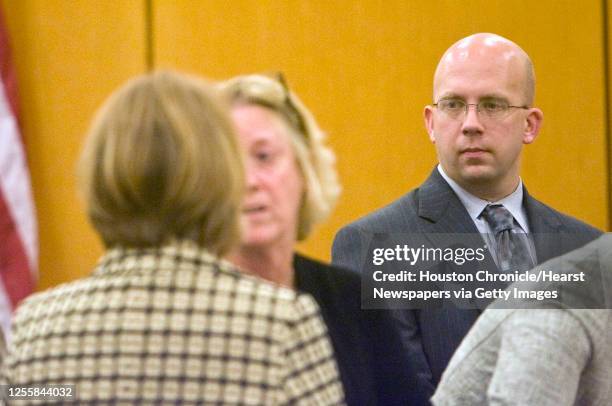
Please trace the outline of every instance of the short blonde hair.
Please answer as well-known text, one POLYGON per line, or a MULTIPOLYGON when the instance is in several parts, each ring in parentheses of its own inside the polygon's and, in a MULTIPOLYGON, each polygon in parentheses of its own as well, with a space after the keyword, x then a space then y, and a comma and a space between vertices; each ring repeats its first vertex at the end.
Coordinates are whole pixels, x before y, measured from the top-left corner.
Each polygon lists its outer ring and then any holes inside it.
POLYGON ((112 94, 99 110, 88 134, 78 167, 80 186, 85 198, 90 219, 106 246, 157 246, 172 238, 188 238, 219 256, 226 252, 239 240, 239 215, 244 189, 243 165, 239 147, 229 118, 210 85, 194 77, 168 71, 162 71, 136 77, 112 94))
POLYGON ((242 104, 258 105, 272 110, 278 113, 288 125, 291 141, 297 160, 300 169, 305 181, 305 193, 300 209, 297 234, 298 240, 303 240, 308 236, 314 225, 326 219, 334 208, 341 191, 335 166, 335 157, 331 149, 325 145, 325 135, 316 122, 313 116, 294 93, 289 90, 282 76, 275 79, 261 75, 245 75, 236 77, 221 83, 219 87, 223 96, 231 105, 242 104))

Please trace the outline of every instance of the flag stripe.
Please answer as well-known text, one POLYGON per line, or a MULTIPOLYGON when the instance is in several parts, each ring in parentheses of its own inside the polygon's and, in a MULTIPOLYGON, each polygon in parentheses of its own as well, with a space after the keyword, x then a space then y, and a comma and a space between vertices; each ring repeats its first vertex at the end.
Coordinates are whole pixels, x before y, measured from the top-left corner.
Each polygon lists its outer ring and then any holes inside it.
POLYGON ((2 244, 0 244, 0 265, 2 282, 13 309, 18 302, 32 292, 34 288, 33 279, 31 273, 27 271, 30 267, 23 245, 9 211, 4 198, 4 193, 0 197, 0 234, 2 237, 2 244))
POLYGON ((16 123, 11 113, 3 92, 0 92, 0 190, 6 206, 6 213, 2 213, 10 216, 13 222, 17 233, 22 242, 29 264, 28 268, 33 276, 37 265, 37 255, 36 228, 31 190, 24 150, 16 123))
POLYGON ((0 85, 1 89, 0 94, 0 280, 1 284, 0 295, 4 296, 0 302, 2 309, 0 309, 1 324, 5 329, 9 321, 7 317, 20 301, 34 290, 37 271, 38 246, 35 214, 23 139, 18 127, 18 104, 16 88, 16 77, 11 61, 9 42, 3 16, 0 10, 0 85), (11 309, 6 309, 8 303, 11 309))

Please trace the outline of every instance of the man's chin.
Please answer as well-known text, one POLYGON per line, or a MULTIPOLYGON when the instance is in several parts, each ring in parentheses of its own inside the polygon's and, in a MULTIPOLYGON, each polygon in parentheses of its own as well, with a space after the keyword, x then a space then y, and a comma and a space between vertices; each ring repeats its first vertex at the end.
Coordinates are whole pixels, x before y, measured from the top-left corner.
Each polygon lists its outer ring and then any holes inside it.
POLYGON ((486 165, 469 165, 471 166, 464 167, 461 171, 461 176, 465 181, 470 182, 488 182, 494 179, 495 175, 493 170, 490 166, 486 165))
POLYGON ((482 167, 476 168, 473 167, 466 170, 461 173, 461 179, 463 184, 473 186, 484 186, 496 182, 496 177, 494 171, 491 170, 491 168, 482 167))

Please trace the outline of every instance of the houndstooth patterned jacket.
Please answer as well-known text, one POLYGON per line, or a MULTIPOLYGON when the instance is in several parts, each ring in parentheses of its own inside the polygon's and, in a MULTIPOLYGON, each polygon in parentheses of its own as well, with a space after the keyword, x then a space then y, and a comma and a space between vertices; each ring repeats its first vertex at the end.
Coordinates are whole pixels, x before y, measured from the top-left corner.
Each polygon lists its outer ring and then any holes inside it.
POLYGON ((182 241, 159 248, 137 249, 112 249, 104 256, 92 276, 31 296, 20 306, 15 318, 12 343, 4 367, 4 378, 12 385, 74 384, 77 404, 234 404, 265 405, 288 404, 322 405, 343 403, 343 393, 327 332, 318 312, 318 307, 311 298, 243 274, 228 264, 199 249, 194 243, 182 241))

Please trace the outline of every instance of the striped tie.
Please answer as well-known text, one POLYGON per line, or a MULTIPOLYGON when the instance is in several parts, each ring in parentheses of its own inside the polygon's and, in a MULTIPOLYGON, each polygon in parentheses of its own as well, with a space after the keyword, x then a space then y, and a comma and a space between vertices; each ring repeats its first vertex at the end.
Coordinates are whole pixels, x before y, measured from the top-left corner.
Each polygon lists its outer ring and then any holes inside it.
POLYGON ((513 215, 502 205, 497 204, 495 205, 487 205, 480 216, 488 223, 494 235, 495 243, 496 262, 500 270, 505 272, 520 271, 527 271, 536 265, 530 250, 527 234, 520 232, 516 233, 512 231, 515 228, 513 215))

